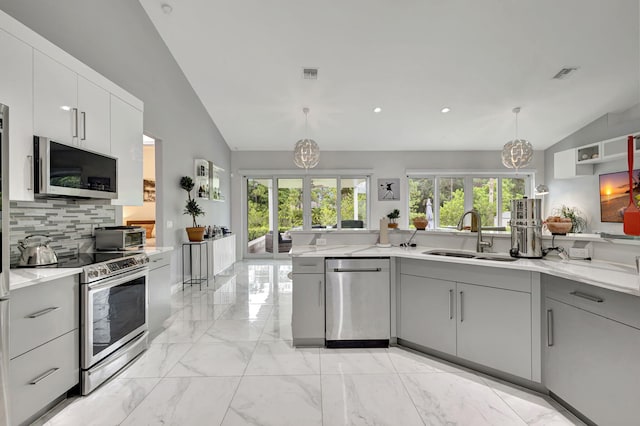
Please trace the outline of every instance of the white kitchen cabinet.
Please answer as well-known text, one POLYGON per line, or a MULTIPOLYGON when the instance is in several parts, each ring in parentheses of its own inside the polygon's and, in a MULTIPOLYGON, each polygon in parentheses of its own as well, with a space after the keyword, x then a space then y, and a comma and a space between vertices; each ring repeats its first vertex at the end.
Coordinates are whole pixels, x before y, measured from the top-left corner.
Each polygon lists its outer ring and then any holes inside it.
POLYGON ((577 152, 575 148, 554 153, 554 179, 560 179, 573 178, 588 175, 593 175, 593 164, 577 164, 577 152))
POLYGON ((214 275, 217 275, 233 265, 236 259, 236 240, 235 235, 227 235, 227 236, 213 240, 213 251, 212 249, 213 266, 212 270, 214 275))
POLYGON ((457 283, 458 309, 457 342, 457 356, 498 370, 529 379, 532 377, 531 308, 531 295, 527 293, 462 283, 457 283))
POLYGON ((540 372, 534 373, 532 331, 532 278, 529 272, 468 265, 457 265, 453 270, 450 263, 403 259, 400 262, 400 296, 398 300, 398 337, 400 343, 415 344, 530 380, 536 379, 540 372))
POLYGON ((293 301, 292 318, 292 327, 293 345, 298 346, 324 346, 325 338, 325 291, 324 258, 293 258, 293 282, 292 297, 293 301))
POLYGON ((456 356, 456 282, 402 274, 400 280, 400 305, 398 327, 398 337, 425 347, 456 356))
POLYGON ((111 154, 110 139, 110 105, 109 92, 41 52, 34 50, 34 57, 33 100, 34 133, 39 136, 47 137, 56 141, 81 147, 85 149, 105 154, 111 154))
POLYGON ((40 414, 79 382, 79 275, 73 275, 11 291, 10 336, 9 391, 13 424, 25 424, 40 414))
POLYGON ((552 392, 595 423, 602 425, 628 425, 637 424, 640 417, 640 407, 637 402, 640 391, 640 364, 637 357, 640 352, 640 330, 621 323, 553 299, 546 298, 547 322, 547 332, 544 356, 544 384, 552 392))
POLYGON ((171 297, 170 262, 171 252, 166 252, 154 254, 149 256, 149 283, 148 287, 149 297, 149 326, 150 340, 156 336, 164 329, 163 324, 166 319, 171 315, 171 297))
POLYGON ((78 135, 78 116, 77 101, 78 79, 76 73, 38 50, 34 50, 33 83, 33 115, 34 125, 33 130, 35 135, 49 138, 67 144, 76 144, 78 135))
POLYGON ((111 202, 115 205, 143 205, 143 112, 117 97, 111 94, 111 155, 118 158, 118 198, 111 202))
POLYGON ((84 149, 107 154, 111 154, 110 131, 110 96, 109 92, 81 76, 78 76, 78 108, 79 112, 78 121, 78 145, 84 149))
POLYGON ((33 116, 33 48, 4 31, 0 30, 0 49, 3 59, 0 69, 0 102, 9 107, 9 138, 10 148, 9 185, 10 183, 9 199, 19 201, 32 201, 34 197, 32 181, 33 177, 33 116))

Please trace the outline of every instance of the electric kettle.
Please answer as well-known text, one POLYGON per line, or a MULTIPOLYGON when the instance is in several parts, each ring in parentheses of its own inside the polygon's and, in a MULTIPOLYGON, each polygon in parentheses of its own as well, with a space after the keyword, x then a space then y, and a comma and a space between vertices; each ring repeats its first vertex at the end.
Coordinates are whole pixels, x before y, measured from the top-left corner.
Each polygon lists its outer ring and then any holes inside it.
POLYGON ((48 245, 52 240, 45 235, 33 234, 35 235, 30 235, 23 240, 19 240, 18 247, 21 253, 18 266, 23 267, 28 267, 47 266, 57 264, 58 260, 57 256, 54 250, 48 245), (41 237, 45 240, 34 241, 30 241, 30 239, 35 237, 41 237))

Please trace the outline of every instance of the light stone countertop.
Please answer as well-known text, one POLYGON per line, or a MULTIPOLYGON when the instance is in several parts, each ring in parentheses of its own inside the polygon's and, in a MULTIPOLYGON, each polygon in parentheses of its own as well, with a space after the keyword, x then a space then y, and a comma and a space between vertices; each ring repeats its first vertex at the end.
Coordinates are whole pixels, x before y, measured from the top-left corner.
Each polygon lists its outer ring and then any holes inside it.
MULTIPOLYGON (((10 269, 9 280, 10 291, 54 280, 68 276, 82 273, 83 268, 51 268, 44 267, 40 268, 20 268, 10 269)), ((173 247, 145 247, 144 252, 149 256, 155 255, 173 250, 173 247)))
POLYGON ((11 291, 30 286, 43 283, 65 277, 82 273, 82 268, 18 268, 9 270, 9 286, 11 291))
POLYGON ((520 259, 510 262, 442 256, 423 254, 426 250, 450 250, 439 247, 433 247, 421 246, 409 248, 395 247, 383 248, 372 245, 330 245, 325 246, 294 246, 290 253, 292 257, 371 257, 384 256, 406 258, 499 268, 524 270, 542 273, 572 280, 640 297, 640 277, 634 268, 624 265, 602 261, 562 260, 553 258, 547 259, 520 259))

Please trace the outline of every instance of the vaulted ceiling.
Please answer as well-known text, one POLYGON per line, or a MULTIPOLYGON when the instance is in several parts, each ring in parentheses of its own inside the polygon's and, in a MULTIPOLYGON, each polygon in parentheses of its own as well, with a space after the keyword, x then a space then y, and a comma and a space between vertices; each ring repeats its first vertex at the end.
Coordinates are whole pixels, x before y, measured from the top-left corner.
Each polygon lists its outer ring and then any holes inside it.
POLYGON ((467 0, 139 0, 232 150, 290 150, 296 141, 306 136, 315 139, 323 150, 496 150, 515 135, 513 107, 520 106, 519 135, 531 141, 536 149, 544 149, 605 113, 620 112, 639 102, 639 0, 487 0, 479 1, 467 0), (579 67, 568 79, 556 80, 552 77, 563 67, 579 67), (318 80, 302 79, 304 67, 318 68, 318 80), (303 106, 310 109, 306 131, 303 106), (443 107, 452 108, 448 114, 440 113, 443 107))

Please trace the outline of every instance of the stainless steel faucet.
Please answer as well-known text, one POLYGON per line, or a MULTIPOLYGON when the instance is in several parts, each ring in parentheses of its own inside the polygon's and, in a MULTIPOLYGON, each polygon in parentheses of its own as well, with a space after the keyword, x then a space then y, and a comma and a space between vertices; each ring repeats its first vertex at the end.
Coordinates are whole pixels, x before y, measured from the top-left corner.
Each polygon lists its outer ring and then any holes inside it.
POLYGON ((473 209, 464 213, 461 217, 458 223, 457 227, 458 231, 463 229, 463 225, 464 219, 466 215, 471 214, 476 220, 478 228, 477 231, 477 239, 476 252, 483 252, 485 247, 492 247, 492 241, 482 241, 482 232, 481 217, 478 211, 473 209))

